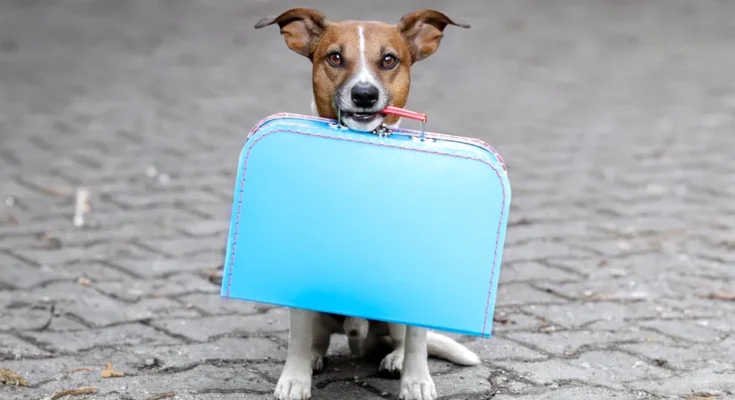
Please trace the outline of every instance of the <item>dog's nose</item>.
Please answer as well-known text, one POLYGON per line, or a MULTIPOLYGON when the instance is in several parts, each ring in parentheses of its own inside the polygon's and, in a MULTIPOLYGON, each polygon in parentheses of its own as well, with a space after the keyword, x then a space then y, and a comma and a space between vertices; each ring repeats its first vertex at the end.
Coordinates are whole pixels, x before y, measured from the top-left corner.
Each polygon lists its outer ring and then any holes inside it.
POLYGON ((373 85, 369 84, 356 84, 351 91, 351 95, 352 101, 356 107, 363 108, 369 108, 375 105, 379 98, 379 92, 378 88, 373 85))

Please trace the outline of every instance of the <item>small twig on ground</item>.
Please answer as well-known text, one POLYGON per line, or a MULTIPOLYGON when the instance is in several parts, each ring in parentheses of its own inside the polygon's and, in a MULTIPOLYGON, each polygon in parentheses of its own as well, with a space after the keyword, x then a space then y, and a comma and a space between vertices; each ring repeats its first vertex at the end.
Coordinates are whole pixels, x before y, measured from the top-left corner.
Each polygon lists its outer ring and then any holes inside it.
POLYGON ((689 400, 716 400, 719 396, 717 395, 704 392, 698 392, 696 393, 692 393, 684 396, 684 399, 689 400))
POLYGON ((93 368, 87 367, 81 367, 77 368, 73 368, 68 371, 72 373, 77 372, 83 372, 81 371, 89 372, 93 371, 93 368))
POLYGON ((109 363, 106 363, 106 368, 102 371, 101 376, 103 378, 113 378, 122 377, 125 375, 123 372, 114 370, 111 363, 107 362, 109 363))
POLYGON ((93 387, 84 387, 80 388, 70 389, 58 392, 49 397, 48 400, 55 400, 59 399, 63 397, 72 396, 80 396, 84 395, 97 393, 97 389, 93 387))
POLYGON ((735 292, 716 291, 711 293, 707 296, 708 299, 713 300, 734 301, 735 301, 735 292))
POLYGON ((171 398, 172 398, 177 394, 174 392, 166 392, 168 393, 163 393, 151 396, 145 400, 161 400, 171 398))

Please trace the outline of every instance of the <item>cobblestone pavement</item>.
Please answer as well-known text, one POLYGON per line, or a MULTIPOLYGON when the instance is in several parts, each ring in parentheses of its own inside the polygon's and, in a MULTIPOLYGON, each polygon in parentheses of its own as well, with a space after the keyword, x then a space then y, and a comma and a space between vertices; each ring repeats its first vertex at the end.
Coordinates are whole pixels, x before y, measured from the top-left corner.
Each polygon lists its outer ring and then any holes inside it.
MULTIPOLYGON (((508 162, 514 193, 494 339, 460 338, 484 358, 481 367, 463 368, 432 360, 430 366, 443 399, 735 399, 735 201, 735 49, 735 2, 727 0, 594 1, 572 0, 521 0, 502 2, 379 1, 350 4, 316 0, 303 3, 325 10, 330 17, 396 20, 403 13, 419 7, 435 7, 473 23, 472 30, 450 29, 438 54, 415 66, 410 108, 429 113, 432 130, 480 137, 495 146, 508 162)), ((174 391, 178 399, 268 399, 286 356, 287 316, 283 309, 222 300, 209 276, 221 266, 237 155, 247 130, 262 117, 280 111, 309 113, 309 63, 287 50, 276 28, 256 31, 251 26, 259 18, 301 3, 260 0, 96 0, 3 0, 0 9, 0 367, 17 372, 30 383, 26 388, 0 384, 0 399, 39 399, 67 388, 96 387, 95 399, 144 399, 174 391), (72 225, 74 189, 81 185, 90 188, 92 209, 84 229, 72 225), (103 379, 100 375, 108 362, 125 377, 103 379)), ((350 360, 343 340, 332 347, 335 357, 326 373, 315 378, 314 399, 374 399, 395 396, 399 382, 377 378, 375 364, 350 360)))

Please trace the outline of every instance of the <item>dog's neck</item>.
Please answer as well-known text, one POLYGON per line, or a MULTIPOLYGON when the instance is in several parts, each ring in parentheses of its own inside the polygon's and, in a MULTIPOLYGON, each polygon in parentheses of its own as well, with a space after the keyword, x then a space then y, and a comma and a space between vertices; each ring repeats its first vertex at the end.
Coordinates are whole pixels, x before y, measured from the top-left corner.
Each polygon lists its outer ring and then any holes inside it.
MULTIPOLYGON (((394 124, 390 125, 384 125, 389 129, 397 129, 400 127, 401 119, 399 118, 394 124)), ((312 100, 311 105, 311 109, 313 117, 314 116, 319 116, 317 111, 316 102, 312 100)))

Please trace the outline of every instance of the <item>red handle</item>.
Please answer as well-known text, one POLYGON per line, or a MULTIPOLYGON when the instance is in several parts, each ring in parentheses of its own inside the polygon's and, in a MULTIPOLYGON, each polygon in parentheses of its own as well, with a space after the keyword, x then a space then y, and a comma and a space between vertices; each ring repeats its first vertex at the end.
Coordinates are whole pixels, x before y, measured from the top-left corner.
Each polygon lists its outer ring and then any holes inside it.
POLYGON ((427 119, 427 115, 412 111, 392 106, 389 106, 380 112, 384 114, 396 115, 398 116, 416 120, 426 123, 427 119))

